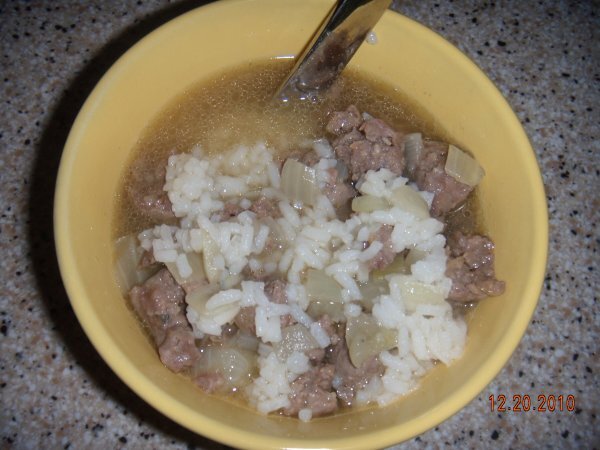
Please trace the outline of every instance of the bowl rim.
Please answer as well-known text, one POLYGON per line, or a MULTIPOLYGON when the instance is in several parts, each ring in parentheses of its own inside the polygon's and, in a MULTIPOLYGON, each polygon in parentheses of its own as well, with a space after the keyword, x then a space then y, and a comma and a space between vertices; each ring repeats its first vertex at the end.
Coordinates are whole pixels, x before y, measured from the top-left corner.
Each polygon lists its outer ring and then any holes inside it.
POLYGON ((434 31, 415 21, 391 10, 387 10, 382 20, 388 26, 410 26, 419 36, 452 55, 453 60, 472 76, 482 82, 504 119, 510 124, 527 155, 528 172, 532 175, 531 185, 538 200, 532 213, 538 232, 531 243, 537 265, 533 267, 523 297, 530 300, 520 305, 519 313, 495 351, 495 357, 477 370, 469 383, 464 385, 426 415, 414 417, 415 426, 407 435, 399 435, 393 426, 378 432, 375 437, 371 434, 349 438, 342 437, 324 440, 280 438, 257 433, 249 433, 209 418, 178 402, 161 390, 154 389, 154 385, 121 351, 105 344, 113 341, 90 308, 86 307, 87 300, 68 234, 68 188, 77 150, 76 142, 82 133, 105 89, 110 86, 111 80, 145 47, 160 39, 162 34, 179 23, 210 8, 220 8, 254 0, 230 0, 201 6, 169 21, 144 37, 122 55, 103 76, 85 102, 72 127, 65 145, 59 168, 55 192, 54 225, 56 248, 61 275, 73 309, 83 329, 95 348, 113 371, 139 396, 164 415, 194 432, 215 440, 242 448, 337 448, 341 449, 379 447, 392 445, 420 434, 448 419, 467 405, 494 379, 508 361, 524 335, 539 300, 546 268, 548 248, 548 212, 542 179, 534 152, 522 126, 509 104, 500 92, 479 67, 461 51, 434 31), (167 414, 165 405, 171 405, 167 414))

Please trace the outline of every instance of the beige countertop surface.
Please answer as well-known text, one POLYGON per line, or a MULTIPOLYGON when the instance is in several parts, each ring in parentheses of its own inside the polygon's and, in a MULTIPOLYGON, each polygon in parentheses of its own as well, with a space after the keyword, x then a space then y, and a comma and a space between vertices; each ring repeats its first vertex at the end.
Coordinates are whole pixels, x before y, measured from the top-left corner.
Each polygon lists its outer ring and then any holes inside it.
MULTIPOLYGON (((203 449, 224 447, 182 428, 152 408, 125 386, 100 358, 78 324, 60 280, 53 243, 52 201, 58 163, 69 128, 84 100, 103 73, 133 43, 168 20, 205 2, 197 1, 122 0, 21 1, 0 1, 0 268, 0 448, 18 449, 99 448, 144 448, 203 449)), ((600 147, 600 4, 596 1, 476 1, 394 1, 393 8, 435 30, 471 57, 498 86, 518 115, 535 149, 546 187, 550 219, 549 261, 541 298, 525 337, 504 369, 468 406, 440 425, 395 448, 600 448, 599 402, 600 398, 599 330, 600 326, 598 243, 600 147), (499 393, 511 398, 513 394, 575 396, 575 412, 491 412, 488 397, 499 393)))

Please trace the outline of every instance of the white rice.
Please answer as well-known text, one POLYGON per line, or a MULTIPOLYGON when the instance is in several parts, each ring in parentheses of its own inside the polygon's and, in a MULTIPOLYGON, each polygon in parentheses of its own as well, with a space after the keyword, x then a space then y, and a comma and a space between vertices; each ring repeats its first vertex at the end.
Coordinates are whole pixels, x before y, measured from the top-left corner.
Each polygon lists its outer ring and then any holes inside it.
MULTIPOLYGON (((392 225, 391 244, 395 253, 414 248, 424 252, 424 257, 412 265, 409 278, 387 277, 390 293, 373 299, 372 315, 382 327, 394 330, 398 347, 380 353, 379 358, 386 372, 356 393, 356 401, 362 404, 372 402, 385 405, 418 386, 419 380, 436 360, 448 365, 462 354, 466 338, 465 321, 454 318, 449 304, 422 304, 408 309, 400 284, 405 278, 448 296, 451 283, 445 275, 446 261, 442 223, 432 218, 420 218, 395 206, 370 213, 355 214, 345 221, 337 220, 332 203, 322 194, 312 207, 287 199, 280 190, 281 179, 270 150, 263 143, 250 147, 240 146, 209 159, 202 159, 201 149, 196 146, 191 154, 172 155, 168 160, 165 188, 181 227, 161 225, 142 232, 138 236, 142 249, 153 252, 156 261, 174 264, 182 279, 193 274, 188 255, 202 252, 206 272, 211 282, 220 284, 220 289, 201 306, 188 304, 187 316, 197 337, 220 334, 222 325, 232 321, 242 307, 254 306, 256 334, 261 341, 258 361, 260 373, 246 389, 250 401, 261 413, 268 413, 289 406, 290 383, 311 367, 305 354, 296 352, 284 361, 278 360, 274 348, 282 339, 281 320, 288 314, 298 323, 307 328, 319 347, 324 348, 332 343, 324 328, 306 312, 310 302, 304 285, 307 269, 319 269, 339 283, 345 317, 358 317, 363 311, 360 283, 369 281, 368 264, 385 245, 376 240, 366 244, 382 224, 392 225), (253 192, 275 200, 282 217, 271 221, 259 221, 254 213, 246 211, 228 220, 219 221, 217 213, 228 203, 234 202, 247 211, 253 202, 241 196, 253 192), (263 282, 242 281, 245 270, 270 274, 286 280, 287 304, 271 303, 265 294, 263 282), (280 238, 283 249, 266 251, 269 238, 280 238)), ((356 184, 359 193, 391 200, 394 189, 406 185, 408 180, 385 169, 367 172, 356 184)), ((317 181, 323 185, 329 169, 335 166, 334 154, 327 140, 319 140, 312 145, 320 159, 316 167, 317 181)), ((307 421, 313 417, 310 408, 299 412, 300 420, 307 421)), ((429 206, 433 195, 420 192, 429 206)))
POLYGON ((181 278, 187 278, 192 275, 193 271, 188 261, 186 254, 182 253, 177 256, 176 262, 176 266, 178 271, 181 278))
POLYGON ((328 335, 318 322, 314 322, 309 326, 311 334, 315 339, 321 348, 326 348, 332 343, 328 335))

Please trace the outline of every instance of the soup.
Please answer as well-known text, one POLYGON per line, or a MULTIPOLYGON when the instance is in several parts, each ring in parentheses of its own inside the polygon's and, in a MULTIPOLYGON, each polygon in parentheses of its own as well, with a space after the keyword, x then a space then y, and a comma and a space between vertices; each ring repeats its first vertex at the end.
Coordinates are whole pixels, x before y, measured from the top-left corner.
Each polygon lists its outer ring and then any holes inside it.
POLYGON ((158 348, 160 359, 173 371, 187 373, 207 393, 237 394, 263 413, 279 413, 307 420, 339 409, 375 403, 384 405, 417 387, 420 378, 437 362, 448 364, 461 356, 466 336, 466 322, 452 305, 462 305, 501 293, 505 285, 494 278, 492 242, 478 233, 475 187, 484 172, 468 153, 441 141, 443 130, 390 88, 351 72, 345 74, 321 103, 274 103, 272 94, 290 67, 280 60, 245 66, 204 82, 184 93, 166 108, 140 139, 124 178, 117 206, 115 233, 119 284, 158 348))

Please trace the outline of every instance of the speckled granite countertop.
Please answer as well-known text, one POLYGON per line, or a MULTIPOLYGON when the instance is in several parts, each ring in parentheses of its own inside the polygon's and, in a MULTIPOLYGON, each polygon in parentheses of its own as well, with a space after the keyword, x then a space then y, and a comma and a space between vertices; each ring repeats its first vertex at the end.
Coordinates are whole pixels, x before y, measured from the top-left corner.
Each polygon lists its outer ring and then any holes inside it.
MULTIPOLYGON (((123 0, 62 1, 0 1, 0 181, 0 234, 1 262, 0 311, 0 448, 217 448, 222 446, 190 433, 152 409, 124 385, 101 360, 78 325, 60 281, 52 240, 52 197, 59 158, 68 130, 85 98, 104 71, 134 42, 166 21, 204 2, 195 1, 123 0)), ((394 1, 394 8, 434 29, 463 50, 491 77, 517 112, 533 144, 542 169, 549 204, 551 236, 548 271, 541 299, 525 338, 498 377, 463 410, 434 429, 397 448, 445 447, 468 448, 587 448, 600 447, 600 425, 597 417, 600 394, 598 346, 600 324, 598 254, 600 140, 600 5, 594 1, 445 1, 394 1), (490 413, 489 394, 575 395, 575 412, 490 413)))

